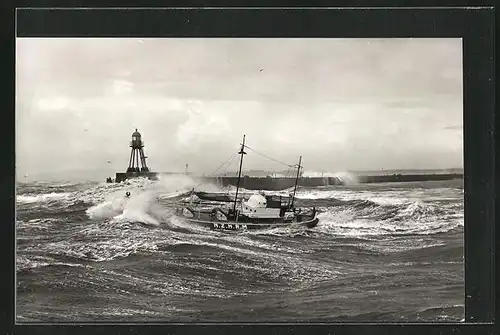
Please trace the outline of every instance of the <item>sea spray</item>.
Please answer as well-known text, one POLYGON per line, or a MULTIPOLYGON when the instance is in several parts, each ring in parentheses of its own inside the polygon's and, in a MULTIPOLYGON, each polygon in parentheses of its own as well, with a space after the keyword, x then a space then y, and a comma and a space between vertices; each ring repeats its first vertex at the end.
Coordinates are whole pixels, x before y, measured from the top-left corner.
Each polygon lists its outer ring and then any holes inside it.
POLYGON ((125 211, 126 208, 130 208, 128 203, 133 199, 132 206, 137 205, 138 201, 142 200, 144 191, 139 188, 131 189, 133 188, 128 188, 125 190, 116 190, 111 193, 103 195, 104 201, 97 204, 89 208, 88 208, 86 212, 90 219, 94 220, 105 219, 109 219, 121 214, 125 211), (127 191, 131 195, 126 197, 127 191))
POLYGON ((335 173, 335 177, 339 178, 343 183, 345 185, 354 185, 359 183, 358 178, 354 174, 347 172, 338 172, 340 173, 335 173))
POLYGON ((357 178, 353 173, 347 172, 334 172, 336 173, 328 172, 308 171, 304 171, 302 175, 302 177, 309 178, 336 178, 341 181, 344 185, 353 185, 358 183, 358 179, 357 178))
POLYGON ((193 188, 197 185, 198 181, 194 179, 187 175, 166 175, 160 174, 158 176, 158 180, 156 184, 155 183, 155 187, 158 191, 173 192, 178 192, 187 191, 193 188))
POLYGON ((115 220, 124 221, 135 222, 139 222, 147 224, 155 225, 159 225, 158 221, 150 215, 149 210, 151 204, 154 200, 155 196, 155 193, 150 191, 146 191, 133 196, 131 195, 129 199, 126 200, 124 204, 122 213, 114 217, 115 220))
MULTIPOLYGON (((161 199, 175 198, 188 192, 194 188, 199 182, 186 175, 160 175, 157 181, 153 181, 143 178, 130 179, 116 187, 109 189, 101 185, 94 190, 97 192, 108 192, 98 197, 104 200, 89 208, 86 212, 89 218, 93 220, 108 219, 132 221, 156 225, 166 220, 171 216, 171 212, 157 203, 161 199), (129 196, 125 195, 129 192, 129 196)), ((215 186, 209 186, 212 190, 215 186)))

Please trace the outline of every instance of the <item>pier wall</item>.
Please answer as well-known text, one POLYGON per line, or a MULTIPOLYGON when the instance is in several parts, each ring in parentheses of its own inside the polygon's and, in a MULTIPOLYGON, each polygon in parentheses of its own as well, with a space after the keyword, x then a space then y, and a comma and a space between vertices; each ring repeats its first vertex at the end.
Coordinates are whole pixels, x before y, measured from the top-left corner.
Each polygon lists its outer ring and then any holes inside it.
POLYGON ((409 182, 432 181, 439 181, 459 179, 463 179, 463 174, 452 173, 450 174, 399 174, 387 175, 365 176, 358 176, 357 178, 359 183, 377 183, 400 182, 409 182))
MULTIPOLYGON (((463 178, 463 174, 416 174, 408 175, 397 174, 393 175, 357 176, 357 183, 379 183, 402 182, 437 181, 459 179, 463 178)), ((240 180, 240 187, 250 190, 283 190, 293 187, 295 182, 295 178, 280 178, 258 177, 250 177, 246 176, 240 180)), ((338 177, 304 177, 299 180, 298 185, 304 187, 332 186, 333 185, 343 185, 344 181, 338 177)), ((237 181, 237 177, 204 177, 202 180, 218 185, 225 186, 231 185, 236 187, 237 181)))
POLYGON ((115 182, 119 183, 128 179, 142 177, 147 178, 152 180, 156 180, 158 177, 158 173, 154 172, 132 172, 118 173, 117 171, 115 178, 115 182))
MULTIPOLYGON (((356 177, 358 183, 379 183, 402 182, 439 181, 458 179, 463 179, 463 174, 454 174, 402 174, 382 175, 360 176, 356 177)), ((293 187, 295 182, 295 178, 285 178, 257 177, 243 176, 240 181, 240 187, 250 190, 270 190, 277 191, 287 189, 293 187)), ((304 177, 299 180, 298 185, 304 187, 312 187, 336 185, 343 185, 344 183, 342 179, 338 177, 304 177)), ((192 177, 194 179, 224 187, 229 185, 236 186, 238 177, 192 177)), ((158 178, 158 173, 154 172, 129 172, 125 173, 116 173, 116 177, 115 182, 120 182, 130 178, 141 177, 145 177, 153 180, 158 178)), ((182 173, 161 173, 167 175, 174 175, 182 173)))

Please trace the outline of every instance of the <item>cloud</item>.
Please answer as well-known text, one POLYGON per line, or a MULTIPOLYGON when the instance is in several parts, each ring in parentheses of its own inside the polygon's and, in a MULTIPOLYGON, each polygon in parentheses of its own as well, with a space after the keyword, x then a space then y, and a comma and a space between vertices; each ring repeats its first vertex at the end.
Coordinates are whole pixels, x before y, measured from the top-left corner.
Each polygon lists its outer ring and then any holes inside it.
POLYGON ((202 103, 198 102, 196 106, 189 106, 187 110, 189 116, 187 120, 178 126, 176 134, 177 144, 181 150, 197 151, 202 143, 208 139, 214 140, 217 138, 223 141, 224 139, 224 135, 231 131, 231 128, 227 119, 222 113, 215 111, 202 111, 203 108, 202 103))
POLYGON ((38 110, 42 112, 45 111, 63 110, 68 108, 69 104, 69 100, 65 97, 59 96, 55 97, 42 98, 38 100, 38 110))
MULTIPOLYGON (((127 167, 129 151, 128 142, 134 129, 139 128, 145 140, 149 163, 155 171, 182 170, 186 162, 195 173, 216 168, 236 150, 243 134, 247 135, 249 145, 283 161, 294 162, 300 154, 313 170, 367 169, 415 166, 456 166, 462 162, 462 67, 462 41, 458 39, 186 39, 175 38, 154 39, 16 39, 16 77, 17 167, 27 173, 37 170, 62 171, 85 167, 97 170, 120 171, 127 167)), ((271 163, 249 154, 245 161, 248 168, 267 168, 271 163)))
POLYGON ((112 83, 112 92, 117 95, 123 95, 130 94, 132 91, 133 93, 134 85, 132 82, 126 80, 120 79, 114 79, 112 83))

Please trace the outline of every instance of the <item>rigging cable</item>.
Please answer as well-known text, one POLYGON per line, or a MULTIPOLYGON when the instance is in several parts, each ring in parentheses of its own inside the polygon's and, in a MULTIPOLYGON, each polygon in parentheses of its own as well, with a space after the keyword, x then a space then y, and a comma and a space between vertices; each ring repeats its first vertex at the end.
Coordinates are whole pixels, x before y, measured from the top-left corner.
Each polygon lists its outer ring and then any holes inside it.
MULTIPOLYGON (((212 173, 207 176, 209 177, 213 177, 219 170, 225 166, 226 166, 226 170, 227 169, 234 159, 236 157, 237 153, 233 153, 229 159, 227 160, 221 165, 212 173)), ((204 184, 204 181, 202 181, 194 187, 194 189, 198 188, 200 185, 204 184)))
POLYGON ((279 160, 273 158, 260 152, 259 152, 252 148, 246 145, 245 146, 246 148, 252 151, 257 154, 262 156, 273 161, 288 167, 288 168, 286 176, 288 177, 290 173, 294 170, 298 168, 302 169, 303 172, 304 170, 304 166, 302 165, 301 164, 300 168, 298 164, 289 164, 279 160))
POLYGON ((224 169, 221 169, 221 173, 224 174, 228 171, 227 170, 236 157, 237 155, 237 153, 235 153, 231 158, 225 165, 224 169))
POLYGON ((257 151, 246 145, 245 144, 245 148, 246 148, 252 151, 257 154, 269 159, 273 161, 291 168, 294 168, 295 166, 278 160, 264 154, 257 151))
POLYGON ((212 173, 208 176, 213 176, 221 169, 225 166, 226 166, 226 169, 231 164, 235 157, 236 157, 237 153, 233 153, 230 158, 226 161, 220 166, 212 173))
MULTIPOLYGON (((287 170, 286 177, 288 177, 291 172, 291 170, 296 168, 300 168, 304 169, 304 166, 298 166, 298 164, 294 164, 292 165, 279 160, 275 159, 256 150, 246 145, 244 145, 244 147, 259 155, 264 157, 275 162, 283 165, 288 167, 289 169, 287 170)), ((227 169, 237 155, 237 153, 236 152, 231 155, 229 159, 220 166, 212 173, 207 176, 215 176, 216 173, 224 167, 226 171, 227 169)), ((205 182, 202 182, 195 186, 195 188, 196 188, 203 184, 205 182)))

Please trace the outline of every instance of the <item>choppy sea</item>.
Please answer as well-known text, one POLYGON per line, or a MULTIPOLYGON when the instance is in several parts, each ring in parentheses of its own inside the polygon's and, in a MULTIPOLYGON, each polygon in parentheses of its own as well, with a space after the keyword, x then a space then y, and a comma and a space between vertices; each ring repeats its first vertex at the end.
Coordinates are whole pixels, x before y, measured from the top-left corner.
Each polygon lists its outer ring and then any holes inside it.
MULTIPOLYGON (((459 321, 464 318, 464 206, 462 181, 351 185, 313 188, 299 188, 297 205, 316 206, 319 210, 319 224, 314 228, 282 228, 258 231, 224 232, 193 226, 172 216, 172 204, 183 196, 195 183, 187 177, 167 177, 156 181, 137 179, 118 184, 87 182, 78 183, 46 182, 21 183, 17 185, 16 256, 16 316, 18 322, 94 321, 237 322, 378 322, 459 321), (129 201, 124 196, 126 191, 132 192, 129 201)), ((216 190, 216 186, 201 186, 210 191, 216 190)))

